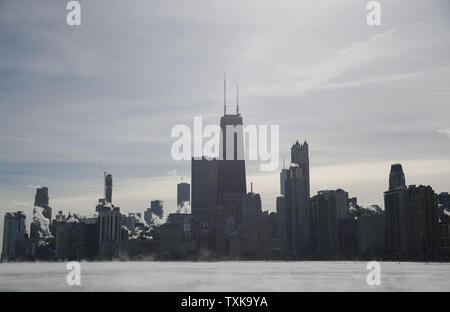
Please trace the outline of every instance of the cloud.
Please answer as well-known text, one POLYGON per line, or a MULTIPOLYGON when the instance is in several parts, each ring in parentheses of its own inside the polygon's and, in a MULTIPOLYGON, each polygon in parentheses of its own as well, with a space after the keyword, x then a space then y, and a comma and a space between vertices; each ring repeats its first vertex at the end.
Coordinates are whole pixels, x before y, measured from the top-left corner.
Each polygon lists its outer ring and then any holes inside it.
POLYGON ((446 135, 450 138, 450 128, 446 128, 444 129, 440 129, 439 128, 438 133, 446 135))

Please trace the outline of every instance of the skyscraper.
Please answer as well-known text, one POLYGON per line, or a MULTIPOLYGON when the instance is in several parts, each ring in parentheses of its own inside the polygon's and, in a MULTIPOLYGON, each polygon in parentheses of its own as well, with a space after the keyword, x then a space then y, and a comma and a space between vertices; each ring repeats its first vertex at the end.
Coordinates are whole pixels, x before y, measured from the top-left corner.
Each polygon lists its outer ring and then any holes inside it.
POLYGON ((306 180, 307 193, 308 201, 310 197, 310 184, 309 161, 309 147, 306 141, 306 139, 303 144, 300 145, 298 141, 292 146, 291 151, 291 163, 296 164, 302 167, 303 169, 303 173, 306 180))
POLYGON ((2 253, 1 257, 2 261, 9 260, 13 260, 16 255, 16 241, 20 240, 25 238, 26 226, 26 215, 21 211, 13 213, 6 213, 4 217, 3 240, 2 253))
POLYGON ((412 256, 430 255, 437 249, 439 241, 438 232, 438 205, 437 196, 434 191, 430 186, 418 186, 412 185, 408 187, 407 192, 410 214, 411 220, 410 231, 410 237, 411 247, 410 251, 412 256))
POLYGON ((392 166, 391 164, 391 169, 389 177, 389 190, 397 189, 398 188, 402 188, 406 186, 405 176, 403 172, 402 165, 400 164, 393 164, 392 166))
POLYGON ((288 169, 284 168, 283 168, 280 173, 280 194, 284 196, 285 196, 285 183, 287 175, 288 169))
POLYGON ((183 206, 184 203, 190 201, 190 184, 184 182, 180 182, 182 183, 177 184, 177 205, 179 206, 183 206))
POLYGON ((104 191, 105 195, 105 199, 107 203, 112 203, 112 190, 113 186, 112 175, 105 172, 104 179, 104 186, 105 190, 104 191))
POLYGON ((385 209, 385 246, 388 253, 395 257, 403 257, 408 254, 410 247, 410 215, 408 199, 406 192, 406 186, 404 173, 400 164, 392 164, 389 176, 389 190, 384 193, 385 209))
POLYGON ((341 189, 335 190, 327 190, 319 191, 317 195, 311 199, 313 226, 313 233, 314 248, 317 255, 324 256, 337 256, 340 251, 339 237, 341 233, 339 230, 341 224, 343 230, 348 218, 348 193, 341 189))
POLYGON ((218 193, 217 194, 218 182, 218 160, 209 160, 204 158, 200 159, 194 159, 193 157, 191 164, 192 193, 191 206, 191 212, 194 217, 202 223, 206 222, 210 214, 214 212, 217 205, 218 193))
POLYGON ((222 136, 221 145, 221 150, 220 154, 223 158, 219 160, 218 175, 218 198, 220 203, 225 204, 236 201, 243 200, 246 193, 246 177, 244 153, 243 139, 242 118, 239 114, 234 115, 225 115, 221 117, 220 125, 222 136))
POLYGON ((287 176, 286 183, 285 212, 287 250, 289 254, 295 257, 298 256, 305 256, 310 254, 312 250, 311 231, 311 213, 309 204, 308 185, 305 172, 303 168, 297 165, 293 165, 289 169, 287 176))
POLYGON ((220 120, 221 138, 220 143, 218 171, 218 200, 220 205, 225 206, 232 205, 239 201, 242 202, 247 192, 246 185, 245 157, 244 153, 243 120, 239 110, 239 95, 237 93, 236 114, 228 114, 226 108, 226 82, 224 79, 224 114, 220 120))
POLYGON ((36 192, 34 206, 43 208, 43 213, 42 211, 43 216, 49 220, 51 223, 52 217, 52 209, 53 208, 49 207, 49 203, 48 188, 46 187, 36 188, 36 192))

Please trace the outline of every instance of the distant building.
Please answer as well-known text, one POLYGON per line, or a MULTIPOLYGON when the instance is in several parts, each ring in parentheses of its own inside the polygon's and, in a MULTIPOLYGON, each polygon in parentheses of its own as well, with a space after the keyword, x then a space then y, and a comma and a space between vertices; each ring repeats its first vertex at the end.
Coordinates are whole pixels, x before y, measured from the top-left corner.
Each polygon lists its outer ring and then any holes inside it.
POLYGON ((318 194, 324 194, 330 198, 333 202, 333 204, 336 210, 336 222, 343 219, 347 219, 349 215, 349 205, 348 192, 347 192, 342 189, 338 189, 336 190, 323 190, 318 192, 318 194))
POLYGON ((357 221, 354 219, 340 219, 338 225, 339 247, 339 254, 340 258, 349 259, 356 257, 358 250, 357 227, 357 221))
POLYGON ((96 212, 98 213, 98 226, 99 234, 98 238, 99 250, 99 255, 101 259, 109 259, 114 258, 119 256, 120 249, 122 218, 121 220, 120 208, 112 205, 107 204, 105 200, 100 199, 98 204, 96 208, 96 212))
POLYGON ((139 225, 143 225, 141 219, 142 219, 141 216, 143 216, 139 213, 128 213, 128 215, 122 215, 122 225, 126 227, 131 233, 135 234, 136 232, 136 227, 139 225))
POLYGON ((104 190, 106 203, 112 203, 112 196, 113 184, 112 175, 105 172, 104 179, 104 190))
POLYGON ((407 190, 408 199, 411 219, 411 253, 415 256, 428 255, 436 251, 439 245, 438 220, 438 204, 436 194, 430 186, 420 186, 410 185, 407 190))
POLYGON ((449 209, 450 211, 450 194, 447 192, 443 192, 438 195, 438 203, 442 205, 444 209, 449 209))
POLYGON ((283 168, 280 173, 280 194, 284 196, 286 195, 285 192, 285 184, 287 176, 288 170, 288 169, 283 168))
POLYGON ((183 182, 178 184, 177 185, 177 205, 179 206, 183 206, 184 203, 190 201, 190 184, 183 182))
POLYGON ((356 223, 349 219, 348 206, 348 193, 341 189, 335 190, 327 190, 319 191, 318 194, 311 199, 313 232, 314 252, 318 257, 336 257, 344 253, 348 255, 355 253, 356 247, 356 223))
POLYGON ((349 198, 348 201, 348 206, 351 207, 356 207, 358 206, 357 197, 351 197, 353 198, 349 198))
POLYGON ((403 258, 417 258, 433 256, 439 245, 439 227, 438 222, 439 218, 438 203, 438 197, 430 186, 418 186, 412 185, 406 188, 404 175, 400 165, 396 164, 391 167, 390 182, 390 190, 385 193, 385 210, 386 232, 386 250, 391 256, 403 258))
POLYGON ((389 190, 392 190, 405 187, 406 186, 406 182, 405 177, 402 166, 401 164, 393 164, 391 167, 389 178, 389 190))
POLYGON ((336 240, 337 236, 336 210, 327 196, 319 193, 318 195, 312 197, 311 202, 313 226, 312 224, 313 248, 314 255, 322 259, 329 258, 337 253, 337 244, 336 240))
POLYGON ((192 235, 191 236, 192 222, 192 216, 191 214, 183 213, 173 213, 169 214, 167 219, 167 223, 177 225, 182 232, 183 230, 184 236, 186 239, 190 239, 192 235))
POLYGON ((310 196, 310 184, 309 161, 309 148, 308 144, 305 139, 303 144, 300 145, 298 141, 292 146, 291 151, 291 163, 296 164, 303 168, 303 173, 306 183, 306 192, 308 200, 309 200, 310 196))
POLYGON ((209 215, 214 212, 217 205, 218 195, 218 160, 209 160, 205 158, 201 159, 192 159, 191 166, 192 191, 191 208, 191 212, 194 218, 198 219, 201 224, 207 222, 209 215))
POLYGON ((358 252, 363 256, 373 257, 379 255, 383 255, 385 248, 385 217, 383 213, 376 213, 372 214, 364 214, 358 217, 357 222, 358 252))
POLYGON ((400 164, 395 164, 391 166, 389 178, 389 190, 384 193, 385 209, 385 244, 386 250, 391 256, 398 257, 403 257, 409 254, 408 253, 410 248, 410 214, 407 194, 406 193, 406 185, 404 173, 400 164))
POLYGON ((50 223, 52 219, 52 209, 49 205, 49 201, 48 188, 46 187, 36 188, 36 192, 34 206, 43 208, 43 213, 42 211, 43 216, 49 220, 50 223))
POLYGON ((307 176, 304 168, 298 166, 290 166, 286 181, 285 212, 285 218, 287 250, 288 254, 294 257, 311 255, 312 249, 311 224, 311 212, 309 204, 308 185, 307 176))
POLYGON ((4 217, 3 240, 2 252, 1 259, 3 261, 11 260, 15 260, 16 254, 16 243, 17 241, 25 239, 26 231, 26 215, 21 211, 13 213, 6 213, 4 217))
POLYGON ((79 219, 69 215, 66 219, 62 214, 58 214, 59 218, 54 222, 56 227, 56 258, 60 260, 95 260, 98 256, 98 233, 99 235, 97 218, 85 218, 79 219))

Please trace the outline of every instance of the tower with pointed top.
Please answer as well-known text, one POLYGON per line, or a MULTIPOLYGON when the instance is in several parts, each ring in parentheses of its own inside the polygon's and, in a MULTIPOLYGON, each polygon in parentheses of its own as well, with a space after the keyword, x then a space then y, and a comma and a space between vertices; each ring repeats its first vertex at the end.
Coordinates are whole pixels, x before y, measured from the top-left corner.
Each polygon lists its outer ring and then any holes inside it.
POLYGON ((295 145, 294 143, 291 149, 291 163, 296 164, 303 168, 303 173, 304 171, 305 178, 307 185, 307 191, 308 201, 310 197, 310 187, 309 154, 309 148, 308 144, 305 139, 304 144, 300 144, 297 139, 295 145))
MULTIPOLYGON (((222 205, 238 201, 242 201, 246 193, 246 179, 243 136, 243 119, 239 112, 239 102, 237 93, 236 114, 227 114, 225 106, 224 113, 220 120, 221 135, 219 155, 220 155, 218 175, 218 202, 222 205)), ((226 106, 226 89, 224 91, 224 100, 226 106)), ((224 87, 226 88, 226 81, 224 87)))

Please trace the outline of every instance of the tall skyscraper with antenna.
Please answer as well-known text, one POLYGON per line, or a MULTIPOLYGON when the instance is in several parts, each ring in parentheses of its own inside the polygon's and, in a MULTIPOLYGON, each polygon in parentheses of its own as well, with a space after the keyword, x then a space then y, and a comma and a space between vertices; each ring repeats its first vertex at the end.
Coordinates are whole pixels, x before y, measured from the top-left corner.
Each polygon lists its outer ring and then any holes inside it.
POLYGON ((220 158, 218 176, 218 199, 220 203, 224 204, 238 200, 242 200, 246 193, 246 182, 245 161, 243 135, 243 119, 239 112, 239 94, 237 88, 236 110, 236 114, 228 114, 226 111, 226 79, 224 82, 224 116, 221 117, 220 124, 221 131, 220 158))

